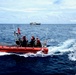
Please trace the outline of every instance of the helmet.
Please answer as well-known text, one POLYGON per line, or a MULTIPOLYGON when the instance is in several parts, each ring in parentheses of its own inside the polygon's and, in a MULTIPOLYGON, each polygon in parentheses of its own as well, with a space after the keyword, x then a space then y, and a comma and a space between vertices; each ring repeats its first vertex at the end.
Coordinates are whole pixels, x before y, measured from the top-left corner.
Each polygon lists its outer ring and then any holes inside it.
POLYGON ((35 37, 33 36, 32 35, 31 40, 35 40, 35 37))
POLYGON ((23 40, 27 39, 26 38, 26 36, 23 36, 23 40))

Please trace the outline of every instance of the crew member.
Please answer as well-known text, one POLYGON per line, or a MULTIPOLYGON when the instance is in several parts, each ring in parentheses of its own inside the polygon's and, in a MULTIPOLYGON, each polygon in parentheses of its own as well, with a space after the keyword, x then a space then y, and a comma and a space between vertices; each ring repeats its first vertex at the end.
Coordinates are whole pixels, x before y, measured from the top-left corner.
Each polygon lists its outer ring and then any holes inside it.
POLYGON ((15 39, 16 37, 16 42, 17 46, 21 46, 21 36, 20 29, 18 28, 16 33, 14 30, 15 39))
POLYGON ((35 43, 35 47, 42 47, 40 40, 37 38, 36 37, 35 43))
POLYGON ((17 46, 21 46, 21 39, 19 34, 17 32, 15 35, 16 41, 15 39, 17 46))
POLYGON ((22 41, 21 47, 22 45, 22 47, 26 47, 28 42, 28 39, 27 41, 26 36, 23 36, 22 41))
POLYGON ((35 45, 35 37, 33 36, 32 35, 31 40, 29 46, 34 47, 35 45))

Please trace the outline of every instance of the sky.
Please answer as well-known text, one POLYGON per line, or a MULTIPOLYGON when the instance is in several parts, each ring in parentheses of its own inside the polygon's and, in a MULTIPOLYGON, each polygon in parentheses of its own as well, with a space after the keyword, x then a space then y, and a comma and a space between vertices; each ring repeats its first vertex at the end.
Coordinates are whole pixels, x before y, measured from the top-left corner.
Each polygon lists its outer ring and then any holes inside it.
POLYGON ((20 23, 25 24, 29 24, 31 22, 38 22, 44 24, 76 24, 76 0, 0 0, 0 23, 13 23, 22 24, 20 23))

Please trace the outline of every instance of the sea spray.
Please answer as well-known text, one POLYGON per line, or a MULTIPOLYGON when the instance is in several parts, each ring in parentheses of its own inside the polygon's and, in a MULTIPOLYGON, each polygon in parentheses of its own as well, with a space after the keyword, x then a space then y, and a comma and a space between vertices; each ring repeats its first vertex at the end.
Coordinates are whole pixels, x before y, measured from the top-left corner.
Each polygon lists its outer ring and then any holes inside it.
POLYGON ((62 45, 49 47, 48 48, 50 54, 55 54, 57 52, 64 53, 70 51, 71 51, 72 46, 74 45, 75 41, 74 39, 69 39, 67 40, 61 44, 62 45))
POLYGON ((72 48, 72 52, 69 54, 68 55, 69 60, 74 61, 76 61, 76 43, 75 43, 72 48))

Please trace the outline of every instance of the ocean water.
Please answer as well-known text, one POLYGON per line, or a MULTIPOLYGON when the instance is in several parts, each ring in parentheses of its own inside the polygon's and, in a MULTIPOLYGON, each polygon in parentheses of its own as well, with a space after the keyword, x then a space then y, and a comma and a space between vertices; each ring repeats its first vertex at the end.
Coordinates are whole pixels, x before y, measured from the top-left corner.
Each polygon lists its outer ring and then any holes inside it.
POLYGON ((44 54, 40 52, 39 52, 35 54, 31 53, 25 54, 20 54, 10 53, 0 52, 0 75, 15 75, 13 74, 22 75, 76 75, 76 24, 47 24, 37 25, 21 24, 0 24, 0 44, 3 45, 15 45, 15 40, 14 31, 16 31, 18 27, 20 28, 21 32, 21 36, 25 35, 30 42, 30 39, 33 34, 35 37, 39 37, 39 40, 40 38, 42 45, 45 42, 47 42, 47 47, 49 51, 48 54, 44 54))

